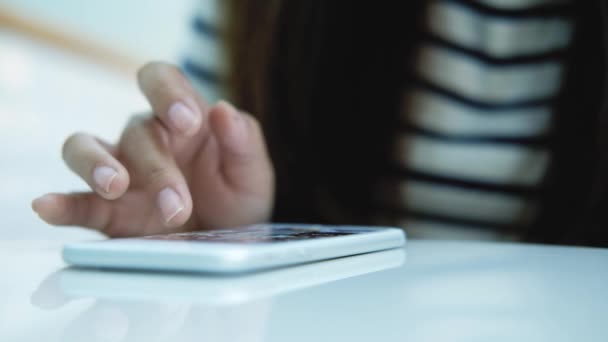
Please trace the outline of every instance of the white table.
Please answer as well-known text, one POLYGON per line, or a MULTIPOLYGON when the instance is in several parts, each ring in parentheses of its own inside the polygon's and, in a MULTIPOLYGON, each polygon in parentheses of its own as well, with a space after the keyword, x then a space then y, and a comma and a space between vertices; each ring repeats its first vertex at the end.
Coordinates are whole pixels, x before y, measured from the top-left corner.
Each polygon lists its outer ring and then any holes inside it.
POLYGON ((442 242, 409 241, 405 253, 401 250, 240 277, 165 275, 66 270, 60 256, 60 242, 8 241, 0 243, 0 288, 4 297, 0 308, 0 341, 352 341, 608 341, 608 250, 494 243, 442 242))

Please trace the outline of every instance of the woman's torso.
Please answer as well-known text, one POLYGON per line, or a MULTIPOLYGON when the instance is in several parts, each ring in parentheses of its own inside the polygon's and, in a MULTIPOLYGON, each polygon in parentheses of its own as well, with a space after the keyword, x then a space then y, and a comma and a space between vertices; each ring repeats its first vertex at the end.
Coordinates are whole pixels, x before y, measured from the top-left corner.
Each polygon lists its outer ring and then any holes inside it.
MULTIPOLYGON (((371 216, 376 223, 406 226, 411 236, 453 238, 515 238, 535 218, 539 204, 537 195, 543 184, 543 177, 551 157, 546 144, 551 131, 554 100, 559 91, 562 78, 564 52, 568 47, 572 32, 567 2, 554 0, 481 0, 477 1, 435 0, 426 2, 424 16, 418 26, 420 33, 411 59, 403 60, 404 78, 399 109, 394 113, 374 113, 368 120, 382 120, 382 116, 390 117, 394 124, 382 170, 373 181, 371 216)), ((229 70, 218 32, 222 17, 215 1, 205 2, 193 26, 193 40, 184 64, 185 70, 205 96, 213 101, 226 93, 224 79, 229 70)), ((325 220, 336 223, 343 223, 358 215, 330 191, 324 191, 322 186, 313 195, 325 220)))

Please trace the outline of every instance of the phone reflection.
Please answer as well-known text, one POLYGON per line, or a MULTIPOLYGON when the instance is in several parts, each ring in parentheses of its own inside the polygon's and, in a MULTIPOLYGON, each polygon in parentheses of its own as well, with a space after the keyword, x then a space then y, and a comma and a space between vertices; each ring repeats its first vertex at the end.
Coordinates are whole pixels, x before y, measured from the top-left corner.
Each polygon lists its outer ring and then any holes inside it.
POLYGON ((44 309, 56 309, 67 305, 70 301, 92 299, 93 303, 68 324, 63 333, 62 341, 223 341, 242 341, 255 342, 264 340, 266 327, 270 318, 273 297, 307 288, 400 266, 405 262, 405 253, 403 249, 390 250, 341 258, 252 274, 226 276, 206 274, 152 273, 70 268, 63 269, 47 276, 32 296, 32 303, 44 309))

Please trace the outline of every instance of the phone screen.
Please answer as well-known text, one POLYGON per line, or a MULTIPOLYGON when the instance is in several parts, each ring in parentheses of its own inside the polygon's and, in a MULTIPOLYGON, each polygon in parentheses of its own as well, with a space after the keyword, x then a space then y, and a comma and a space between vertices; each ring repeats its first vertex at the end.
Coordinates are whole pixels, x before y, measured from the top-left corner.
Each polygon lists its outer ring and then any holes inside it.
POLYGON ((156 240, 169 240, 209 242, 238 243, 248 244, 255 243, 271 243, 295 241, 342 236, 364 233, 374 231, 370 229, 350 229, 347 227, 338 227, 316 226, 304 227, 284 225, 256 225, 240 228, 219 230, 201 231, 163 235, 158 235, 143 237, 143 239, 156 240))

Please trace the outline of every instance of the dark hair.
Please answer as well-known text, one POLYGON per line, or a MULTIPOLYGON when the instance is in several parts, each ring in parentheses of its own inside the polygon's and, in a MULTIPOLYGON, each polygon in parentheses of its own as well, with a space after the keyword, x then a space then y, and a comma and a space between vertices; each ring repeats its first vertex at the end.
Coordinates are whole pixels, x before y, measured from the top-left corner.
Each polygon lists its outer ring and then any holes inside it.
MULTIPOLYGON (((228 4, 229 23, 227 31, 230 52, 232 97, 238 105, 258 116, 263 124, 277 173, 277 189, 275 219, 283 221, 303 221, 326 222, 323 207, 332 203, 319 203, 319 192, 330 193, 336 201, 351 209, 349 215, 340 218, 343 223, 369 223, 374 205, 373 183, 385 169, 377 165, 387 165, 393 129, 397 122, 407 75, 407 63, 419 38, 419 20, 424 17, 425 1, 387 1, 380 4, 358 1, 293 0, 283 1, 232 0, 228 4)), ((548 243, 573 243, 593 245, 608 245, 608 127, 606 112, 607 53, 606 0, 577 2, 573 7, 575 30, 572 47, 567 54, 565 76, 560 96, 555 103, 555 129, 550 140, 552 159, 540 194, 542 209, 537 221, 526 235, 529 241, 548 243)))

